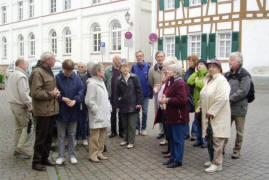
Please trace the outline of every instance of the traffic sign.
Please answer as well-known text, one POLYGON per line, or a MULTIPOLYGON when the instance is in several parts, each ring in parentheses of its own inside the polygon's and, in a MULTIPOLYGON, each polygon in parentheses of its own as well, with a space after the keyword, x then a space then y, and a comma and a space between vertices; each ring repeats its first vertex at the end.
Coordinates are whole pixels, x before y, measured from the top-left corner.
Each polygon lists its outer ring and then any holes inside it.
POLYGON ((105 42, 100 42, 100 47, 105 47, 105 42))
POLYGON ((149 39, 152 43, 153 42, 157 41, 158 37, 156 33, 150 33, 149 35, 149 39))
POLYGON ((125 38, 129 40, 132 39, 132 35, 133 36, 131 32, 129 32, 129 31, 125 33, 125 38))

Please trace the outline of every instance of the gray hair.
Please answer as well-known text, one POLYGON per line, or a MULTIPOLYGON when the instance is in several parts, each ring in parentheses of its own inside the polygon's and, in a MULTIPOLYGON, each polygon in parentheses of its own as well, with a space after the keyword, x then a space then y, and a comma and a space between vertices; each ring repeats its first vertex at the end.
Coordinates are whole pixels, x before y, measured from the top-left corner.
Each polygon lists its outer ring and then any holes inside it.
POLYGON ((168 65, 169 67, 169 65, 178 63, 178 59, 177 61, 176 57, 170 56, 168 57, 166 57, 164 61, 164 65, 168 65))
POLYGON ((42 53, 41 57, 40 58, 40 59, 42 62, 48 59, 50 59, 54 56, 53 52, 50 52, 49 51, 42 53))
POLYGON ((15 65, 16 67, 25 62, 25 59, 22 57, 18 57, 15 63, 15 65))
POLYGON ((239 62, 241 63, 239 64, 243 64, 243 55, 239 52, 234 52, 230 54, 230 57, 235 56, 235 60, 239 62))
POLYGON ((174 64, 170 64, 168 67, 170 70, 180 75, 181 77, 183 75, 183 71, 179 64, 180 63, 176 63, 174 64))
POLYGON ((91 71, 94 65, 98 63, 94 61, 89 61, 88 63, 87 61, 86 68, 89 73, 91 73, 91 71))
POLYGON ((97 76, 97 72, 100 72, 102 70, 100 69, 104 67, 104 65, 100 63, 98 64, 94 64, 91 70, 92 71, 90 71, 92 76, 97 76))

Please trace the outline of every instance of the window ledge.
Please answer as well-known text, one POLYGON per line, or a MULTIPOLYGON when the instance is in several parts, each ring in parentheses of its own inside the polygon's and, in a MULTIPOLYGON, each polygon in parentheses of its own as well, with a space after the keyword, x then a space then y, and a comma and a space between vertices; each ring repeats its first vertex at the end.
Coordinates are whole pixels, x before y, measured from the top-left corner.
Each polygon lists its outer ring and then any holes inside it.
POLYGON ((71 53, 64 53, 63 56, 71 56, 71 53))
POLYGON ((33 55, 29 56, 27 57, 29 58, 35 58, 35 56, 33 55))
POLYGON ((100 55, 102 53, 98 52, 92 52, 94 53, 90 53, 90 55, 100 55))
POLYGON ((110 54, 121 54, 121 51, 112 51, 110 52, 108 53, 110 54))

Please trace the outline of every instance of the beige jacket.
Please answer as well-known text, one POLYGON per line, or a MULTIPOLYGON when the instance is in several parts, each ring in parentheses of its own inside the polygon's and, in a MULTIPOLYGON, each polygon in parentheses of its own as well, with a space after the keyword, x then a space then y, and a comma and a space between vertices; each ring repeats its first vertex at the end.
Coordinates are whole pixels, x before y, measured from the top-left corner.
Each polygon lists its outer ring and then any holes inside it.
POLYGON ((8 80, 8 88, 7 88, 9 96, 8 97, 8 102, 12 104, 15 104, 20 105, 28 109, 28 110, 32 110, 32 100, 30 96, 29 95, 30 91, 29 86, 28 79, 27 75, 25 71, 19 67, 16 67, 14 72, 12 73, 11 74, 8 80))
POLYGON ((152 66, 149 71, 148 76, 148 80, 151 87, 152 87, 153 89, 156 84, 161 84, 161 83, 163 79, 165 74, 164 73, 163 68, 161 71, 159 68, 158 64, 155 64, 155 66, 152 66))
POLYGON ((213 115, 213 118, 210 120, 213 132, 213 137, 225 138, 229 138, 230 137, 231 127, 231 112, 229 100, 230 88, 229 84, 226 79, 222 74, 219 73, 214 75, 212 79, 209 82, 209 75, 206 76, 204 80, 205 80, 204 86, 201 91, 200 93, 200 97, 202 112, 202 125, 203 137, 205 137, 208 124, 208 120, 206 117, 206 112, 213 115))

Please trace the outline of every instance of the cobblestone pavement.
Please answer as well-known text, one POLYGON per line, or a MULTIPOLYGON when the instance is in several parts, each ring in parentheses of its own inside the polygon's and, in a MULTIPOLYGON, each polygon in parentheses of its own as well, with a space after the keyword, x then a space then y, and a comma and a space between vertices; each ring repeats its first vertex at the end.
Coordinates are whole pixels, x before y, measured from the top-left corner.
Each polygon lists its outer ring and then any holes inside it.
MULTIPOLYGON (((79 163, 76 165, 71 165, 68 158, 64 166, 58 166, 45 172, 38 172, 31 170, 31 160, 27 160, 13 157, 13 125, 14 127, 13 117, 7 104, 6 91, 0 91, 0 143, 0 180, 11 179, 25 179, 29 180, 34 179, 42 180, 49 179, 57 179, 67 180, 80 179, 78 180, 93 179, 140 179, 168 179, 201 180, 224 180, 228 179, 237 180, 262 180, 269 179, 269 146, 268 139, 269 115, 268 107, 269 107, 269 86, 256 86, 256 99, 253 103, 249 104, 249 112, 247 116, 245 128, 245 137, 240 159, 236 160, 231 160, 232 146, 235 136, 235 130, 233 124, 232 137, 226 149, 226 153, 224 157, 223 170, 224 171, 212 174, 206 174, 204 171, 203 163, 208 161, 208 154, 206 149, 194 148, 191 141, 187 140, 185 144, 185 148, 183 166, 175 169, 168 169, 160 164, 166 160, 161 157, 160 151, 167 147, 160 147, 159 142, 156 138, 158 131, 158 126, 152 129, 153 119, 154 118, 152 102, 150 103, 148 123, 148 136, 136 136, 135 148, 130 150, 120 146, 121 139, 117 137, 111 139, 107 138, 106 143, 108 150, 105 154, 110 159, 99 163, 93 163, 88 160, 87 148, 80 145, 76 147, 76 152, 79 163)), ((52 153, 53 160, 57 157, 57 153, 52 153)))

